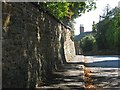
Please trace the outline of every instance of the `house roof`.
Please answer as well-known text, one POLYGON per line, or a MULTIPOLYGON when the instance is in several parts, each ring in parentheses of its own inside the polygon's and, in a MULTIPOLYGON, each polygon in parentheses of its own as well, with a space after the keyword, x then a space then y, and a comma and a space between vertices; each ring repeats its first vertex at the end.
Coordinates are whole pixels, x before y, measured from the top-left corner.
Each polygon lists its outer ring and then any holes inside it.
POLYGON ((75 36, 74 39, 76 41, 78 41, 84 37, 84 36, 89 35, 92 33, 90 32, 84 32, 80 33, 80 34, 75 36))

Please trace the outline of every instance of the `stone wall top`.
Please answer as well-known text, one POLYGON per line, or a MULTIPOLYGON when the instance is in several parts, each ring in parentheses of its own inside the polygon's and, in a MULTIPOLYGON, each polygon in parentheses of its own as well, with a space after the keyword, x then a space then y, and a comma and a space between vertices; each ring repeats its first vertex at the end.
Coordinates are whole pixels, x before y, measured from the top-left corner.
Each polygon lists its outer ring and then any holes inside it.
POLYGON ((71 28, 63 23, 63 22, 58 19, 49 12, 49 11, 42 8, 36 3, 34 2, 29 2, 41 11, 45 13, 46 13, 53 18, 62 25, 67 29, 71 30, 71 28))

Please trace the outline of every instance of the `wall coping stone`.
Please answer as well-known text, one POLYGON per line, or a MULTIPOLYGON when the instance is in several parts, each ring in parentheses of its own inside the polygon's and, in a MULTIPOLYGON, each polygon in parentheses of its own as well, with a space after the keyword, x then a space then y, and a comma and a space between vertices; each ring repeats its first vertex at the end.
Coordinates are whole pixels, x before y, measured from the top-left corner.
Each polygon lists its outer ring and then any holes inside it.
POLYGON ((67 29, 71 30, 71 27, 67 25, 66 25, 61 21, 54 16, 47 10, 45 10, 36 3, 34 2, 30 2, 31 4, 35 6, 35 7, 39 9, 39 11, 41 11, 47 14, 53 18, 62 25, 67 29))

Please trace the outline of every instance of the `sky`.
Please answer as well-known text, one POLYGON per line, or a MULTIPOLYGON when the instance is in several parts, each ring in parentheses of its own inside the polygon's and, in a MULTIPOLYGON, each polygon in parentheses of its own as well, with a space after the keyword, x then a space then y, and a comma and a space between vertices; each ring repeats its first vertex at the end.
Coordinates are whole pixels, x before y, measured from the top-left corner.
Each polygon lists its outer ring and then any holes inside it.
POLYGON ((105 5, 106 7, 108 3, 112 9, 113 8, 119 5, 118 4, 118 3, 120 0, 96 0, 96 4, 97 8, 96 9, 89 12, 84 13, 86 14, 81 14, 83 15, 75 19, 75 23, 76 22, 74 25, 75 29, 75 35, 81 34, 80 33, 80 29, 79 31, 80 24, 83 24, 84 28, 85 33, 87 31, 92 31, 92 25, 94 20, 96 24, 98 21, 99 23, 99 15, 102 15, 103 11, 105 7, 105 5))

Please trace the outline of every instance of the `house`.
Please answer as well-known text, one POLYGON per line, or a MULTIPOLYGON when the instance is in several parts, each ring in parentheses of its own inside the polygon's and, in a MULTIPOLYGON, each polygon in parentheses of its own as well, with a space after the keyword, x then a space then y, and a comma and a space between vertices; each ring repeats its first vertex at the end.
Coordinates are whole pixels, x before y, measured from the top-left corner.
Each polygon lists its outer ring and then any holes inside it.
POLYGON ((75 36, 74 39, 75 43, 75 47, 76 53, 77 55, 82 54, 82 49, 80 47, 78 42, 81 40, 79 39, 81 39, 87 35, 89 35, 93 32, 89 31, 90 32, 84 32, 84 27, 81 23, 80 26, 80 34, 75 36))

